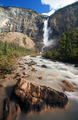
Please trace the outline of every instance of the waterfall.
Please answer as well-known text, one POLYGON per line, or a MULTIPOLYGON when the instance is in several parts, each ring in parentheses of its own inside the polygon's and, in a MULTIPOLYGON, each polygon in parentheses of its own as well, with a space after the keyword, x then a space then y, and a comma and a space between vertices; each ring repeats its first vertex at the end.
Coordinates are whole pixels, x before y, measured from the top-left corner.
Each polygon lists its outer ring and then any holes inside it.
POLYGON ((44 51, 44 47, 47 47, 53 44, 53 39, 51 40, 49 40, 49 34, 53 32, 51 30, 49 26, 48 28, 48 24, 49 18, 48 19, 44 21, 44 25, 43 30, 44 34, 43 35, 43 41, 44 45, 42 49, 42 53, 44 51))
POLYGON ((47 46, 48 40, 49 35, 48 34, 49 30, 48 32, 48 23, 49 17, 48 19, 44 21, 44 25, 43 30, 44 31, 43 38, 44 45, 47 46))

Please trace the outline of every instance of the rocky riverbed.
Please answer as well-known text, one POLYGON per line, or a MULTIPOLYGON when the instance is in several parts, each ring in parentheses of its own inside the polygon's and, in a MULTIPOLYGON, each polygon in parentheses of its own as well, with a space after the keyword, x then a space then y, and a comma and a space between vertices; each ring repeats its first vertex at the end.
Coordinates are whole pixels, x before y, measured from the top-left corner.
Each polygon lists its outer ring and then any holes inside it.
MULTIPOLYGON (((64 67, 65 66, 61 63, 60 63, 61 65, 59 69, 57 70, 60 72, 56 72, 55 68, 57 66, 57 62, 53 62, 53 67, 51 64, 52 61, 48 61, 48 65, 46 60, 39 56, 34 58, 29 56, 25 56, 18 60, 18 67, 13 73, 5 75, 4 77, 0 79, 0 107, 0 119, 7 120, 14 120, 19 117, 19 114, 21 114, 21 111, 25 112, 26 114, 32 112, 32 111, 37 112, 39 112, 46 109, 58 108, 65 109, 69 102, 68 101, 68 97, 65 91, 73 92, 77 91, 77 87, 75 87, 69 79, 72 79, 69 77, 74 77, 69 74, 69 70, 67 73, 66 72, 68 68, 66 68, 67 66, 64 67), (64 68, 62 68, 63 65, 64 68), (65 73, 63 73, 64 71, 65 73), (52 67, 54 68, 51 68, 52 67)), ((77 74, 78 71, 76 67, 76 69, 72 66, 76 75, 77 74)))

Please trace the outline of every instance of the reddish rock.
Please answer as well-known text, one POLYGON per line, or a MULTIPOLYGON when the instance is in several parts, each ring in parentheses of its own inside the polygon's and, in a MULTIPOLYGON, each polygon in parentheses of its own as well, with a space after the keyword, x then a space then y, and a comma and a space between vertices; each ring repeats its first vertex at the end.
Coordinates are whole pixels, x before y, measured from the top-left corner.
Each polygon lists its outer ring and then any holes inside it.
POLYGON ((28 81, 22 79, 20 80, 19 80, 14 88, 12 93, 12 97, 15 97, 18 101, 18 102, 22 109, 23 109, 27 112, 34 110, 35 111, 39 111, 43 109, 47 106, 54 107, 59 107, 63 108, 67 105, 68 101, 68 99, 66 95, 62 92, 57 91, 51 88, 46 86, 42 86, 38 84, 32 83, 28 81))
POLYGON ((11 119, 14 120, 19 116, 20 112, 20 108, 18 104, 13 102, 11 102, 11 119))
POLYGON ((11 108, 9 98, 8 97, 4 99, 3 114, 3 120, 11 120, 11 108))
POLYGON ((20 112, 20 108, 18 104, 14 102, 10 101, 8 97, 6 97, 3 102, 4 102, 3 109, 3 120, 14 120, 19 116, 20 112))
POLYGON ((64 91, 73 92, 75 91, 75 88, 73 84, 66 80, 63 80, 61 85, 64 91))

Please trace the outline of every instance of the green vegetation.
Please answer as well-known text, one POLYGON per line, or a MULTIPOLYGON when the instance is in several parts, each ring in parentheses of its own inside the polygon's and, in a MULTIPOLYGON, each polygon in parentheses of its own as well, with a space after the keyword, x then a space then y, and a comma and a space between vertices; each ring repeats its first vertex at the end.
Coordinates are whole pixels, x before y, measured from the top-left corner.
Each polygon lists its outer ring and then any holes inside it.
POLYGON ((17 64, 16 59, 19 57, 26 55, 36 55, 37 53, 33 51, 29 50, 19 46, 15 46, 14 44, 8 44, 6 40, 5 43, 4 43, 0 41, 0 76, 5 75, 3 74, 9 73, 15 69, 17 65, 15 64, 17 64))
POLYGON ((23 40, 24 45, 26 45, 26 37, 24 37, 23 40))
POLYGON ((77 31, 70 31, 67 29, 68 30, 64 33, 63 33, 61 38, 60 41, 59 49, 56 49, 51 51, 47 51, 43 53, 43 57, 57 60, 60 60, 64 62, 77 63, 78 63, 78 36, 76 32, 77 31))

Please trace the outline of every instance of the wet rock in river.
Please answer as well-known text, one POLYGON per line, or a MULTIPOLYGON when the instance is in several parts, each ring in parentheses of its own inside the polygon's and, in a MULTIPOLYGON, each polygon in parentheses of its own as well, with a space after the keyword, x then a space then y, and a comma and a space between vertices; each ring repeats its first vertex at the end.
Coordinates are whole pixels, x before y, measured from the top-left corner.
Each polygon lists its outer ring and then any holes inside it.
POLYGON ((38 71, 34 68, 33 68, 30 70, 35 72, 38 71))
POLYGON ((75 67, 78 67, 78 64, 75 64, 75 67))
POLYGON ((73 84, 66 80, 63 80, 61 86, 64 91, 73 92, 75 91, 75 88, 73 84))
POLYGON ((59 107, 63 108, 67 105, 68 101, 68 100, 67 96, 63 93, 55 90, 49 87, 45 86, 41 86, 41 85, 30 82, 23 79, 19 80, 14 88, 12 93, 12 97, 16 98, 18 102, 21 107, 21 108, 25 110, 25 112, 29 112, 33 110, 34 111, 39 111, 43 109, 47 106, 54 107, 59 107))
POLYGON ((23 62, 19 62, 19 65, 24 65, 23 62))
POLYGON ((20 73, 16 73, 14 77, 15 78, 21 77, 21 74, 20 73))
POLYGON ((21 68, 24 70, 27 68, 25 67, 21 68))
POLYGON ((47 68, 47 66, 45 65, 41 65, 42 68, 47 68))
POLYGON ((27 64, 30 66, 38 64, 34 61, 32 61, 27 64))
POLYGON ((38 79, 42 80, 44 78, 42 77, 38 77, 38 79))
POLYGON ((22 78, 27 78, 31 75, 25 74, 27 75, 22 76, 22 78))
POLYGON ((23 75, 27 75, 27 72, 23 72, 23 75))
POLYGON ((22 78, 26 78, 30 76, 30 75, 26 73, 28 72, 23 72, 23 74, 22 78))

